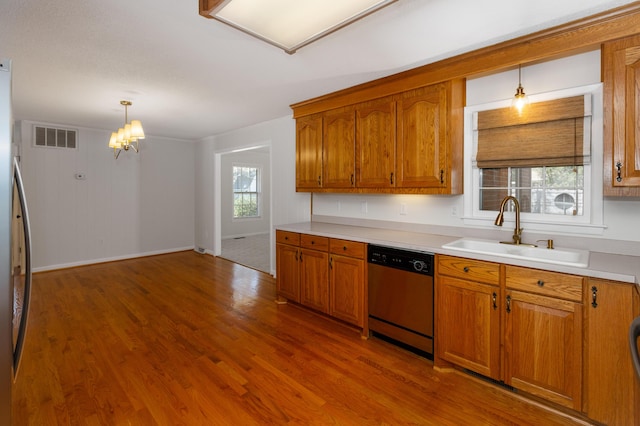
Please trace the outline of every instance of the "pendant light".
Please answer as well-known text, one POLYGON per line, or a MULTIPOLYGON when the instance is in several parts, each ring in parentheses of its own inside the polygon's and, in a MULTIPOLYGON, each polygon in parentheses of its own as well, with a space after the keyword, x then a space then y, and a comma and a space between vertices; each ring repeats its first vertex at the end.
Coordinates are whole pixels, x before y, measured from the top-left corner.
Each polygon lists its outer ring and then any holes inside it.
POLYGON ((521 83, 521 66, 520 64, 518 69, 519 75, 519 83, 516 92, 512 101, 512 106, 518 110, 518 113, 522 113, 523 108, 529 103, 529 100, 525 93, 521 83))

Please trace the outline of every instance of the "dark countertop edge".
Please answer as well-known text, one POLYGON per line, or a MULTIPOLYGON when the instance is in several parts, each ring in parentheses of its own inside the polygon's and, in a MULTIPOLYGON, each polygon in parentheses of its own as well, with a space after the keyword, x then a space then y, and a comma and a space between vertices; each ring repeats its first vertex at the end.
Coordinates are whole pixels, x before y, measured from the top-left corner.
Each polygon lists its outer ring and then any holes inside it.
POLYGON ((489 255, 442 248, 442 245, 455 241, 461 237, 378 228, 365 227, 319 222, 303 222, 274 226, 276 230, 288 231, 374 244, 460 257, 565 273, 628 283, 639 284, 638 279, 640 275, 640 256, 613 254, 590 251, 589 267, 584 268, 550 263, 522 260, 494 255, 489 255))

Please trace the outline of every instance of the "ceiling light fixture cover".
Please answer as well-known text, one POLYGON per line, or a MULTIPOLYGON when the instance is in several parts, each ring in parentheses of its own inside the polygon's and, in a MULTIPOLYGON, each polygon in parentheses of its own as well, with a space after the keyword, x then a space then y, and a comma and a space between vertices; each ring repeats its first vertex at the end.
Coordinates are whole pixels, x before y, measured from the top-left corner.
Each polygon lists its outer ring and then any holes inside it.
POLYGON ((282 49, 287 53, 292 54, 302 47, 331 33, 396 1, 391 0, 271 0, 200 0, 200 15, 220 21, 282 49))

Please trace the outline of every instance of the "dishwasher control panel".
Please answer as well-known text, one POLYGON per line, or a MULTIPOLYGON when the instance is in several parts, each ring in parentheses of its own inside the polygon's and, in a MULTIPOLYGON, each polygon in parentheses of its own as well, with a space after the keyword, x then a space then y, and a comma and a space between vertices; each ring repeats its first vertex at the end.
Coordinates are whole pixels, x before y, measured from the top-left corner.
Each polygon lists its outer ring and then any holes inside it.
POLYGON ((368 245, 368 262, 374 264, 427 275, 433 275, 434 255, 431 253, 407 250, 384 246, 368 245))

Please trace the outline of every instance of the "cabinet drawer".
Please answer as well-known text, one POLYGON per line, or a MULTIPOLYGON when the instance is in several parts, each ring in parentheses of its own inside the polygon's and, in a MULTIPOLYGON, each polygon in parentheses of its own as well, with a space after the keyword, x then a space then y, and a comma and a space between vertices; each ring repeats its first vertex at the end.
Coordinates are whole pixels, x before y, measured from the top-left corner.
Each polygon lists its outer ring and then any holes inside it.
POLYGON ((334 254, 338 254, 361 259, 365 258, 366 248, 366 244, 364 243, 345 240, 337 239, 330 239, 330 252, 334 254))
POLYGON ((296 246, 300 245, 300 234, 295 232, 276 230, 276 243, 295 245, 296 246))
POLYGON ((447 275, 467 280, 470 280, 499 286, 500 265, 495 263, 481 261, 455 257, 447 256, 438 256, 438 274, 447 275))
POLYGON ((305 234, 301 234, 300 239, 300 246, 306 248, 322 251, 328 251, 329 243, 329 238, 313 235, 305 234))
POLYGON ((579 302, 581 301, 583 280, 583 277, 560 273, 507 265, 505 270, 506 276, 506 288, 515 289, 532 293, 556 297, 579 302))

